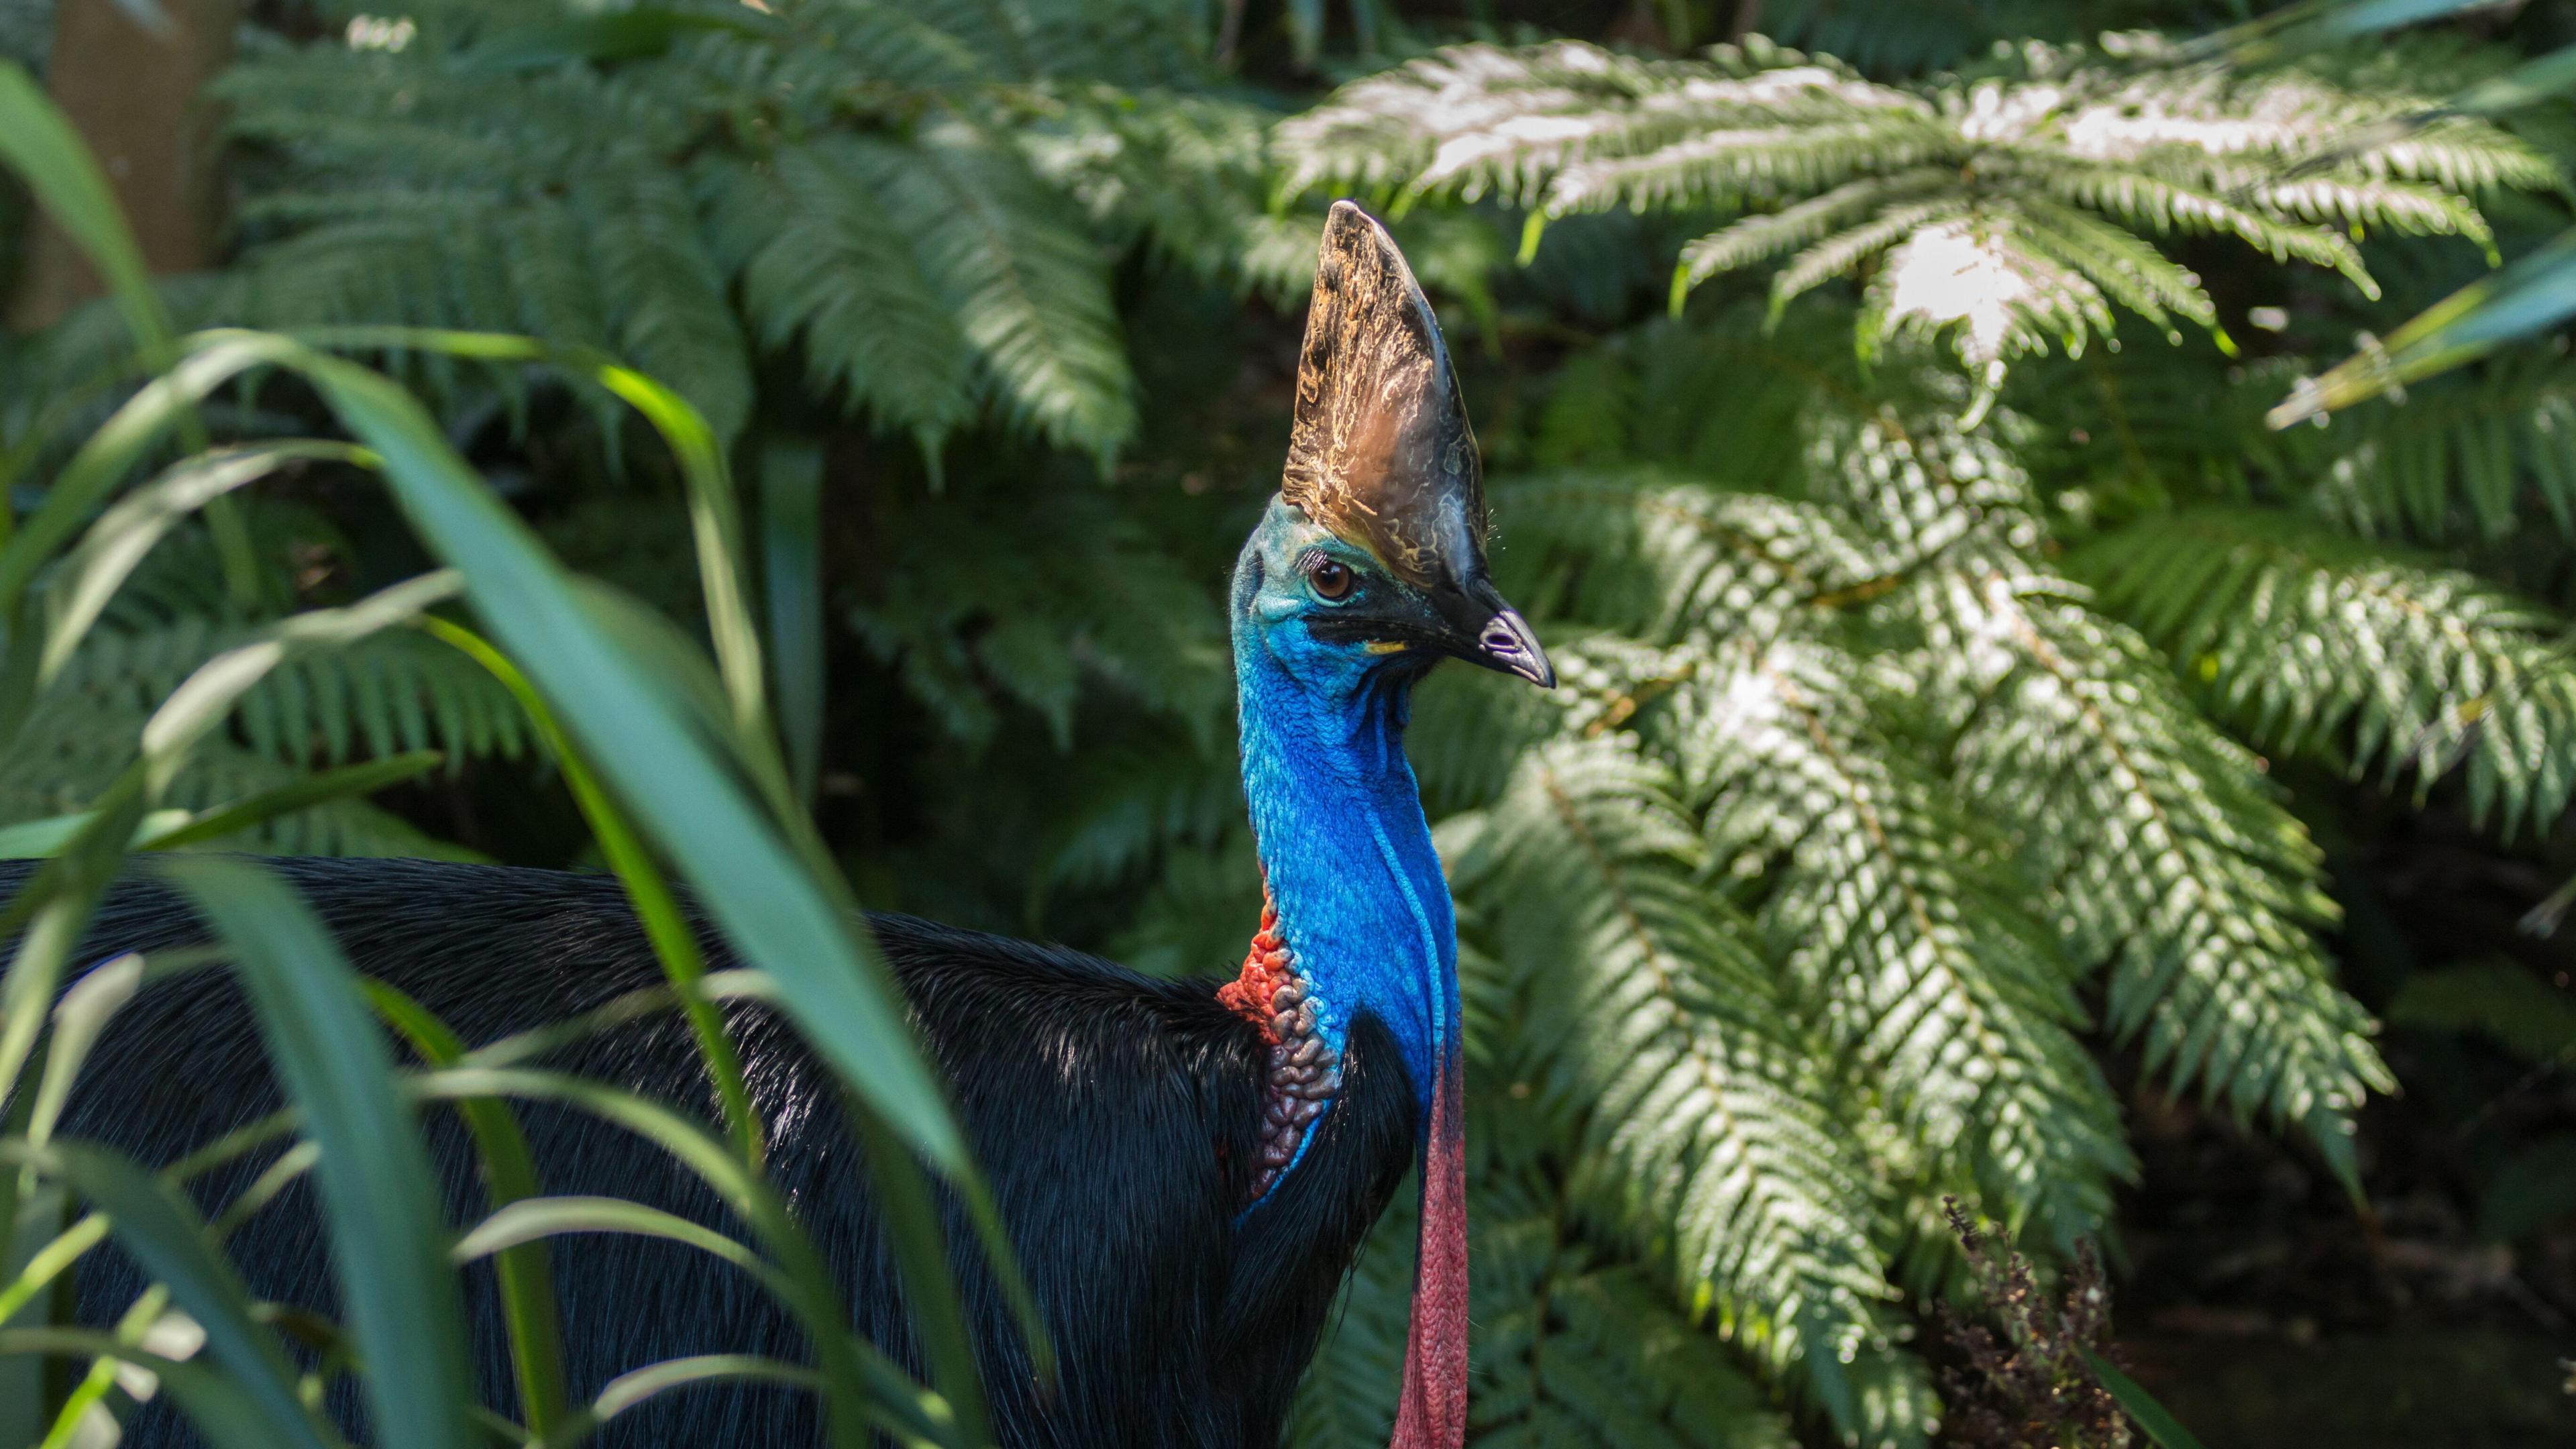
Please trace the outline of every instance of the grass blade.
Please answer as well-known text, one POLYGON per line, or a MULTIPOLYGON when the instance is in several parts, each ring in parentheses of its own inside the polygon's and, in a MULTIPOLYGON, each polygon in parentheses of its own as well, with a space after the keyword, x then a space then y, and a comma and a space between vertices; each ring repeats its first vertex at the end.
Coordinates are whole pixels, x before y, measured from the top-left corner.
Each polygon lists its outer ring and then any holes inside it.
POLYGON ((30 1354, 115 1360, 152 1372, 215 1449, 280 1449, 284 1445, 319 1445, 321 1440, 305 1436, 284 1437, 263 1401, 226 1374, 192 1361, 173 1360, 121 1342, 112 1334, 66 1329, 0 1330, 0 1355, 30 1354))
POLYGON ((64 1181, 109 1219, 115 1237, 150 1280, 166 1286, 173 1301, 206 1331, 206 1351, 262 1417, 271 1443, 320 1449, 328 1440, 294 1393, 294 1375, 274 1334, 251 1319, 249 1297, 234 1269, 211 1249, 204 1225, 192 1204, 176 1189, 113 1152, 69 1141, 41 1149, 0 1141, 0 1161, 64 1181))
MULTIPOLYGON (((548 1251, 542 1242, 530 1240, 496 1245, 495 1277, 502 1302, 524 1422, 530 1432, 543 1435, 562 1422, 569 1411, 558 1310, 548 1251)), ((504 1102, 488 1099, 460 1099, 455 1103, 481 1158, 488 1202, 496 1217, 538 1197, 542 1190, 533 1155, 514 1113, 504 1102)), ((443 1020, 388 983, 369 981, 361 983, 375 1009, 433 1067, 452 1067, 464 1058, 465 1046, 443 1020)))
POLYGON ((21 175, 41 206, 95 267, 144 353, 157 363, 170 354, 175 335, 168 314, 152 287, 142 253, 100 168, 72 125, 21 65, 0 61, 0 158, 21 175))
POLYGON ((464 576, 466 593, 493 637, 546 697, 562 724, 638 822, 665 848, 744 957, 778 979, 784 1003, 807 1039, 930 1163, 953 1177, 972 1172, 961 1134, 912 1036, 881 965, 846 914, 678 711, 672 699, 605 631, 535 535, 458 457, 420 405, 387 379, 348 362, 305 351, 289 359, 349 428, 379 455, 396 497, 426 545, 464 576))
POLYGON ((282 881, 255 866, 216 857, 173 857, 160 867, 229 946, 257 1015, 280 1083, 303 1112, 308 1136, 323 1150, 316 1172, 350 1329, 369 1366, 367 1389, 378 1440, 389 1449, 462 1449, 475 1440, 466 1413, 474 1399, 459 1288, 445 1261, 441 1200, 412 1117, 395 1088, 390 1058, 346 960, 314 914, 282 881))
POLYGON ((553 714, 522 673, 484 639, 461 627, 432 619, 427 626, 433 634, 480 662, 517 699, 560 769, 603 854, 624 885, 694 1033, 744 1162, 756 1167, 762 1155, 761 1135, 737 1049, 722 1017, 699 987, 707 969, 696 936, 648 852, 564 735, 553 714))
POLYGON ((764 451, 761 482, 764 579, 768 604, 771 655, 777 682, 778 718, 797 801, 811 810, 819 767, 825 705, 824 601, 821 568, 822 456, 818 447, 802 440, 775 440, 764 451))
POLYGON ((322 771, 219 807, 158 826, 149 823, 137 834, 134 849, 145 851, 177 850, 211 842, 258 826, 277 818, 335 800, 364 795, 418 778, 436 768, 445 757, 437 750, 420 750, 322 771))
POLYGON ((560 1103, 644 1138, 701 1178, 760 1238, 778 1267, 774 1281, 811 1339, 818 1361, 828 1369, 821 1377, 834 1442, 855 1449, 866 1444, 871 1420, 916 1439, 939 1444, 963 1444, 954 1411, 941 1397, 919 1387, 872 1346, 850 1334, 838 1299, 837 1279, 771 1186, 704 1130, 661 1104, 574 1076, 534 1070, 466 1067, 423 1074, 413 1082, 415 1091, 432 1100, 501 1095, 560 1103))
POLYGON ((570 1449, 611 1419, 661 1393, 703 1383, 731 1381, 767 1382, 799 1387, 813 1387, 817 1376, 809 1369, 749 1355, 706 1355, 666 1361, 628 1372, 609 1382, 592 1404, 580 1411, 558 1432, 530 1445, 528 1449, 570 1449))
POLYGON ((451 1248, 451 1258, 460 1265, 557 1236, 573 1234, 616 1234, 656 1238, 695 1248, 768 1279, 773 1272, 750 1248, 719 1232, 673 1214, 623 1199, 591 1196, 527 1197, 500 1207, 469 1231, 451 1248))
POLYGON ((2151 1395, 2101 1357, 2089 1350, 2080 1350, 2096 1377, 2160 1449, 2203 1449, 2198 1441, 2151 1395))
POLYGON ((158 542, 189 513, 291 462, 329 460, 365 465, 366 454, 343 443, 305 440, 251 447, 221 449, 186 459, 107 509, 63 562, 41 656, 39 683, 52 681, 123 583, 158 542))
POLYGON ((463 580, 450 571, 435 571, 389 587, 343 608, 305 611, 272 625, 256 641, 225 651, 198 668, 165 699, 146 724, 141 735, 143 761, 150 792, 157 797, 183 765, 192 747, 228 715, 242 696, 283 663, 303 652, 347 644, 411 619, 460 593, 463 580))

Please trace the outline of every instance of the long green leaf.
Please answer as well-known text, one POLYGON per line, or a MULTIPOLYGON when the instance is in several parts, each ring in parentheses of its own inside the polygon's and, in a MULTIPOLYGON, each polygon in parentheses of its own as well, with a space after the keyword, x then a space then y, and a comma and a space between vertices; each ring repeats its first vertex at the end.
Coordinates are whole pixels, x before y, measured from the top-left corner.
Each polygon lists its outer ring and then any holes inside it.
POLYGON ((779 1268, 774 1280, 815 1344, 835 1443, 855 1447, 865 1443, 866 1425, 870 1419, 931 1443, 962 1444, 954 1409, 937 1395, 917 1387, 877 1349, 849 1333, 829 1267, 771 1187, 706 1131, 656 1102, 566 1074, 518 1069, 465 1067, 428 1073, 414 1080, 414 1090, 433 1100, 502 1095, 562 1103, 646 1139, 705 1181, 761 1237, 779 1268))
MULTIPOLYGON (((459 458, 423 409, 389 379, 280 339, 271 339, 349 428, 377 453, 397 499, 426 544, 464 577, 466 593, 494 637, 544 694, 585 755, 697 888, 698 896, 749 960, 779 978, 784 1003, 809 1040, 934 1166, 955 1177, 972 1172, 962 1137, 912 1037, 881 966, 846 912, 803 864, 661 687, 608 634, 530 529, 459 458)), ((202 345, 221 346, 227 334, 215 334, 202 345)))
POLYGON ((2123 1408, 2161 1449, 2201 1449, 2199 1442, 2151 1395, 2097 1354, 2087 1349, 2080 1351, 2095 1375, 2123 1408))
POLYGON ((112 1334, 63 1329, 0 1330, 0 1355, 33 1354, 64 1357, 108 1358, 149 1371, 167 1388, 200 1432, 219 1449, 278 1449, 285 1444, 321 1445, 321 1439, 282 1431, 270 1407, 233 1376, 194 1362, 170 1359, 121 1342, 112 1334))
MULTIPOLYGON (((562 1422, 569 1409, 558 1312, 549 1255, 541 1241, 496 1245, 495 1270, 526 1429, 541 1436, 562 1422)), ((542 1188, 532 1153, 515 1115, 505 1103, 482 1099, 460 1099, 456 1105, 481 1158, 488 1202, 497 1216, 539 1196, 542 1188)), ((465 1057, 465 1045, 444 1021, 388 982, 368 981, 363 985, 373 1006, 431 1066, 452 1067, 465 1057)))
POLYGON ((354 1339, 368 1363, 367 1388, 379 1442, 391 1449, 461 1449, 473 1440, 465 1408, 474 1401, 460 1290, 445 1261, 441 1199, 414 1122, 394 1085, 392 1063, 351 970, 313 911, 276 877, 249 864, 213 857, 175 857, 161 867, 231 948, 282 1086, 303 1112, 308 1134, 323 1150, 317 1173, 339 1284, 354 1339))
POLYGON ((2282 428, 2367 399, 2482 356, 2507 342, 2527 337, 2576 316, 2576 231, 2570 231, 2494 274, 2469 284, 2405 324, 2378 346, 2357 354, 2313 381, 2300 384, 2266 418, 2274 428, 2282 428))
POLYGON ((164 700, 141 732, 142 755, 151 792, 157 797, 184 764, 194 745, 226 718, 242 696, 282 664, 304 652, 347 644, 410 620, 461 592, 462 578, 449 571, 436 571, 389 587, 348 607, 299 613, 265 629, 259 639, 221 653, 196 670, 164 700))
POLYGON ((484 666, 517 699, 561 771, 612 870, 619 876, 687 1017, 744 1161, 756 1165, 762 1156, 761 1134, 736 1045, 722 1017, 699 988, 706 968, 696 936, 659 870, 619 809, 600 786, 562 731, 553 714, 523 674, 484 639, 461 627, 433 619, 429 631, 484 666))
POLYGON ((817 1380, 812 1370, 750 1355, 707 1355, 665 1361, 623 1374, 608 1383, 597 1398, 557 1432, 531 1444, 528 1449, 571 1449, 615 1416, 667 1391, 710 1382, 758 1382, 810 1388, 817 1380))
POLYGON ((365 454, 342 443, 318 440, 222 449, 187 459, 109 507, 60 566, 61 578, 45 637, 38 680, 50 681, 61 669, 122 584, 157 543, 190 512, 291 462, 333 460, 365 465, 365 454))
POLYGON ((761 480, 764 581, 768 602, 771 659, 776 673, 779 721, 798 801, 810 810, 818 776, 825 705, 824 597, 821 569, 822 453, 810 440, 773 440, 763 454, 761 480))
POLYGON ((196 1209, 179 1191, 114 1153, 85 1144, 62 1142, 42 1149, 0 1140, 0 1162, 61 1179, 108 1217, 117 1240, 151 1280, 167 1286, 174 1301, 206 1331, 206 1350, 266 1421, 271 1443, 319 1449, 329 1440, 295 1394, 293 1373, 274 1334, 252 1320, 248 1294, 232 1267, 212 1250, 196 1209))
POLYGON ((146 264, 102 171, 68 120, 20 65, 0 60, 0 158, 23 177, 46 212, 80 248, 107 283, 115 303, 146 355, 157 360, 168 355, 175 335, 167 312, 150 284, 146 264))
POLYGON ((623 1199, 592 1196, 530 1197, 502 1206, 460 1238, 451 1249, 451 1257, 460 1265, 568 1234, 610 1234, 651 1237, 692 1247, 775 1282, 772 1270, 751 1249, 726 1235, 673 1214, 623 1199))
POLYGON ((239 800, 157 827, 148 824, 136 837, 136 850, 163 851, 192 847, 239 833, 286 815, 332 801, 365 795, 418 778, 436 768, 445 757, 437 750, 419 750, 319 772, 239 800))

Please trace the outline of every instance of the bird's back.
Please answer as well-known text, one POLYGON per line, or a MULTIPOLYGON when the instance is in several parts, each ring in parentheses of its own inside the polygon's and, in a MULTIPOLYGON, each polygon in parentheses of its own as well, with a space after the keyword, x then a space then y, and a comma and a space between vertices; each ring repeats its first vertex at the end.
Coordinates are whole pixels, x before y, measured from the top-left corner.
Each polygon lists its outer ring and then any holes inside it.
MULTIPOLYGON (((999 1292, 970 1249, 960 1255, 963 1290, 1004 1441, 1015 1446, 1252 1446, 1273 1444, 1341 1273, 1412 1157, 1415 1101, 1392 1041, 1371 1022, 1354 1031, 1342 1092, 1299 1169, 1248 1216, 1260 1143, 1266 1047, 1255 1028, 1216 1002, 1213 982, 1161 982, 1082 954, 885 915, 872 922, 933 1063, 943 1074, 1059 1352, 1054 1384, 1035 1382, 999 1292)), ((403 989, 473 1044, 562 1019, 663 979, 617 882, 607 877, 419 862, 302 860, 275 863, 328 923, 358 970, 403 989)), ((149 988, 122 1012, 89 1061, 64 1129, 161 1164, 276 1107, 253 1020, 223 971, 209 969, 149 988)), ((641 1237, 590 1236, 552 1240, 572 1388, 586 1396, 623 1371, 665 1358, 716 1352, 807 1358, 790 1320, 747 1275, 693 1250, 641 1237)), ((859 1331, 903 1361, 915 1362, 892 1266, 831 1074, 767 1008, 738 1004, 728 1012, 768 1141, 770 1171, 839 1275, 859 1331)), ((520 1107, 547 1194, 622 1196, 748 1236, 698 1180, 637 1139, 556 1107, 520 1107)), ((602 1443, 803 1446, 820 1438, 811 1398, 785 1389, 709 1386, 665 1396, 613 1422, 602 1443)), ((713 1119, 713 1098, 685 1024, 666 1011, 561 1049, 546 1064, 635 1089, 713 1119)), ((312 1189, 298 1184, 245 1224, 230 1243, 255 1297, 332 1311, 333 1298, 312 1189)), ((80 961, 204 939, 172 894, 144 877, 120 883, 98 915, 80 961)), ((480 1216, 483 1188, 452 1112, 426 1121, 454 1223, 480 1216)), ((504 1411, 514 1402, 488 1270, 467 1274, 485 1399, 504 1411)), ((131 1267, 106 1248, 81 1276, 81 1316, 109 1322, 139 1286, 131 1267)), ((204 1180, 201 1201, 226 1200, 272 1159, 264 1154, 204 1180)), ((161 1409, 133 1425, 130 1445, 188 1442, 161 1409)), ((15 893, 27 867, 0 865, 0 892, 15 893)), ((706 937, 712 966, 730 964, 720 941, 706 937)), ((972 1242, 952 1206, 949 1240, 972 1242)))

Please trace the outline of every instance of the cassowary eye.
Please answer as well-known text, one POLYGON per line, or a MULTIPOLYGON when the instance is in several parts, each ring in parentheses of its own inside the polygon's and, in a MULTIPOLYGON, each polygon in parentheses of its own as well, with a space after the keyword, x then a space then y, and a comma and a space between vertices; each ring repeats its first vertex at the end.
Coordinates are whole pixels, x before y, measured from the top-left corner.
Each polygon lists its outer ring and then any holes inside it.
POLYGON ((1346 597, 1351 593, 1356 581, 1354 573, 1346 564, 1328 558, 1318 561, 1308 572, 1309 581, 1316 594, 1325 600, 1336 601, 1346 597))

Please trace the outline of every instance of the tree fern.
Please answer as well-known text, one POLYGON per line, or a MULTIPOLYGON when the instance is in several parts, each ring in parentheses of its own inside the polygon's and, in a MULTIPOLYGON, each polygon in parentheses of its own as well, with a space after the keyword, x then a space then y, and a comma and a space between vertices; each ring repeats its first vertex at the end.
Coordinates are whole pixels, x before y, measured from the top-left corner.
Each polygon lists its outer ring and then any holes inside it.
POLYGON ((2359 542, 2278 512, 2202 509, 2131 527, 2075 560, 2078 573, 2099 582, 2106 605, 2134 622, 2206 683, 2219 706, 2253 735, 2288 751, 2323 750, 2347 756, 2353 770, 2415 768, 2420 792, 2461 763, 2472 817, 2493 820, 2508 834, 2557 817, 2576 785, 2576 668, 2550 640, 2564 625, 2474 576, 2359 542))
POLYGON ((1871 1331, 1871 1306, 1884 1295, 1865 1230, 1871 1203, 1863 1163, 1824 1111, 1814 1045, 1782 1001, 1744 922, 1712 900, 1700 883, 1702 845, 1667 770, 1630 748, 1601 741, 1557 745, 1526 755, 1511 790, 1484 815, 1443 826, 1462 889, 1483 913, 1478 938, 1491 942, 1526 1014, 1522 1038, 1563 1098, 1581 1105, 1589 1147, 1610 1164, 1602 1194, 1641 1243, 1669 1257, 1682 1302, 1712 1304, 1721 1333, 1776 1364, 1804 1354, 1811 1369, 1839 1359, 1871 1331))
MULTIPOLYGON (((348 546, 305 510, 265 502, 243 513, 256 571, 249 601, 232 596, 205 527, 183 526, 144 557, 99 621, 37 697, 25 722, 0 752, 0 818, 25 821, 82 809, 137 757, 143 725, 175 688, 215 655, 257 636, 269 614, 298 600, 298 579, 348 546)), ((423 750, 445 752, 451 775, 469 759, 520 760, 530 756, 528 727, 517 703, 478 663, 424 634, 393 630, 338 649, 298 654, 279 664, 243 695, 224 731, 206 741, 169 791, 173 806, 200 811, 280 788, 325 767, 423 750)), ((461 852, 364 800, 342 799, 279 816, 241 838, 259 848, 297 853, 455 856, 461 852)))
POLYGON ((766 18, 719 5, 660 53, 528 68, 500 59, 525 14, 481 0, 427 6, 415 41, 397 53, 324 44, 267 48, 224 82, 234 134, 262 155, 244 211, 247 263, 193 302, 200 318, 301 324, 393 320, 525 330, 561 342, 600 345, 680 388, 729 437, 749 419, 754 358, 746 334, 769 350, 802 350, 806 367, 854 410, 931 445, 988 409, 1038 438, 1102 456, 1133 432, 1132 385, 1108 285, 1111 241, 1145 240, 1205 271, 1231 274, 1259 242, 1260 132, 1244 107, 1188 93, 1200 70, 1164 4, 980 6, 849 3, 784 5, 766 18))
POLYGON ((1355 84, 1280 129, 1293 190, 1329 185, 1403 196, 1492 196, 1531 209, 1531 223, 1612 207, 1748 214, 1684 248, 1673 298, 1717 274, 1785 256, 1771 286, 1775 309, 1835 275, 1870 275, 1861 336, 1868 345, 1914 327, 1951 333, 1962 360, 1993 380, 2009 358, 2054 347, 2073 352, 2113 330, 2115 305, 2170 331, 2176 318, 2215 329, 2215 307, 2197 277, 2159 253, 2148 235, 2229 235, 2269 256, 2331 268, 2375 292, 2350 233, 2368 228, 2489 240, 2474 194, 2500 186, 2552 187, 2559 171, 2543 154, 2484 122, 2456 117, 2359 156, 2318 156, 2318 136, 2431 108, 2432 98, 2379 87, 2350 90, 2306 71, 2254 75, 2134 63, 2156 47, 2131 39, 2117 55, 2029 41, 1976 68, 1906 87, 1869 82, 1841 64, 1754 40, 1688 61, 1651 61, 1568 41, 1523 48, 1456 46, 1355 84))
POLYGON ((1859 680, 1821 651, 1784 647, 1757 658, 1700 691, 1694 729, 1710 754, 1701 790, 1720 802, 1708 821, 1711 854, 1745 872, 1780 862, 1763 904, 1763 925, 1791 980, 1837 1044, 1877 1079, 1900 1120, 1937 1152, 1966 1167, 2000 1210, 2064 1227, 2095 1221, 2108 1209, 2108 1182, 2131 1167, 2105 1083, 2070 1030, 2079 1020, 2069 973, 2009 885, 1999 841, 1987 841, 1854 709, 1859 680))
POLYGON ((2261 1110, 2304 1125, 2351 1179, 2347 1118, 2366 1092, 2395 1086, 2368 1041, 2368 1017, 2336 987, 2313 932, 2335 915, 2322 887, 2320 854, 2260 775, 2259 763, 2193 713, 2163 667, 2134 636, 2034 581, 1995 582, 1988 597, 2016 662, 1956 749, 1961 788, 1976 807, 2014 832, 2018 863, 2072 961, 2109 964, 2108 1026, 2120 1036, 2143 1035, 2148 1069, 2227 1101, 2241 1117, 2261 1110))

